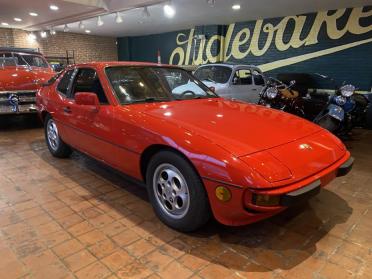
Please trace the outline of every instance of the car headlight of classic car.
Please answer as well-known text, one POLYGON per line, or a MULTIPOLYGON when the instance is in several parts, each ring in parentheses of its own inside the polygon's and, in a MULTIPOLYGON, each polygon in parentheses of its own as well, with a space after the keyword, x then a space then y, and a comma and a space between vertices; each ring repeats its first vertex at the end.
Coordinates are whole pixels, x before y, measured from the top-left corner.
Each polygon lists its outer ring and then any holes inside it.
POLYGON ((269 99, 273 99, 276 98, 277 94, 278 96, 278 91, 276 87, 268 87, 266 91, 266 95, 269 99))
POLYGON ((340 89, 341 95, 345 97, 349 97, 353 94, 355 90, 355 86, 349 84, 342 86, 340 89))

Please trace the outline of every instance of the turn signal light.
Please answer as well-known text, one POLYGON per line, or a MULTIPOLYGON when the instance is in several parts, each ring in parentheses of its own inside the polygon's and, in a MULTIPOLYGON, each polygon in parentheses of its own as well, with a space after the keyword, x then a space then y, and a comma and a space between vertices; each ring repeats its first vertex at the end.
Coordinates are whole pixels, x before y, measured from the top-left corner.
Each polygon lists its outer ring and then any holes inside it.
POLYGON ((275 206, 279 205, 280 201, 280 197, 279 195, 275 195, 257 194, 253 194, 252 200, 253 204, 260 206, 275 206))
POLYGON ((223 186, 218 186, 215 191, 215 192, 217 199, 222 200, 220 201, 226 202, 230 200, 231 198, 231 194, 230 190, 223 186))

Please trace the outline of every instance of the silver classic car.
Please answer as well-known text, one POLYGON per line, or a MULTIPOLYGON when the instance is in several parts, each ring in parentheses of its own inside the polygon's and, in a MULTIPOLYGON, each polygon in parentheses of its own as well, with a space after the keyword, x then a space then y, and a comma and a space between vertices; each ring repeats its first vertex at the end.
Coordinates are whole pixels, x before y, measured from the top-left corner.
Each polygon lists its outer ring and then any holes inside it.
POLYGON ((220 64, 206 64, 198 67, 194 73, 195 76, 210 88, 214 88, 216 93, 220 96, 229 99, 236 99, 252 103, 258 103, 259 99, 259 95, 265 84, 265 79, 261 71, 258 67, 251 65, 235 65, 222 63, 220 64))

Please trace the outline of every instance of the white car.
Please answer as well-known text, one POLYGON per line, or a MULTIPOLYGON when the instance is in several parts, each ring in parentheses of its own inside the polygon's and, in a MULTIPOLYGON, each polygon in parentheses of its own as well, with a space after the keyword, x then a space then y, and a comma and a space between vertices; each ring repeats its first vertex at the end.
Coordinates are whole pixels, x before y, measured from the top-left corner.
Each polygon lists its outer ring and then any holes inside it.
POLYGON ((258 67, 251 65, 214 64, 204 64, 206 65, 199 66, 193 74, 206 85, 211 88, 213 87, 218 95, 224 98, 231 99, 236 99, 252 103, 258 103, 260 97, 259 95, 265 84, 265 79, 261 71, 258 67))

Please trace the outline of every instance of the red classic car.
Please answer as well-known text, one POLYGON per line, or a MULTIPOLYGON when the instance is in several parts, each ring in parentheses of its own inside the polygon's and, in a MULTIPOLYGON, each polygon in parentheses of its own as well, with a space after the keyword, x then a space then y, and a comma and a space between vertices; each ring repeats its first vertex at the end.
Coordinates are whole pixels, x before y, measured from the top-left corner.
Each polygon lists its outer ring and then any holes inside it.
POLYGON ((36 113, 35 98, 36 92, 41 86, 45 82, 55 75, 55 73, 42 55, 35 50, 30 49, 12 48, 0 48, 0 115, 5 114, 13 114, 36 113))
POLYGON ((57 80, 52 80, 37 93, 37 109, 45 125, 46 143, 53 156, 67 157, 74 148, 117 169, 146 184, 150 200, 158 217, 169 226, 182 231, 194 230, 205 224, 212 214, 219 222, 229 225, 239 225, 248 224, 273 215, 316 194, 333 178, 344 175, 352 168, 353 160, 340 140, 327 131, 307 121, 292 115, 260 106, 220 98, 201 82, 184 70, 176 67, 145 63, 121 62, 84 64, 68 67, 57 80))

